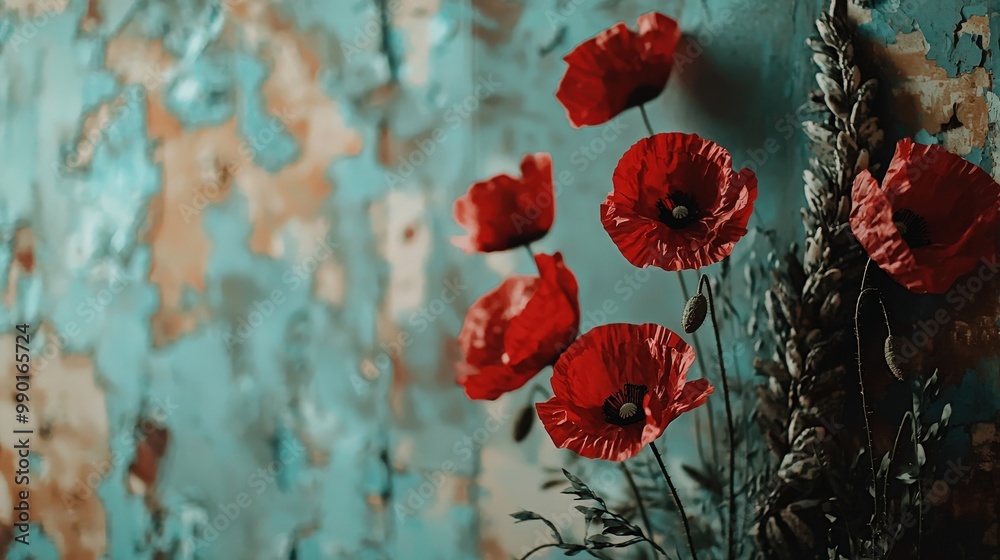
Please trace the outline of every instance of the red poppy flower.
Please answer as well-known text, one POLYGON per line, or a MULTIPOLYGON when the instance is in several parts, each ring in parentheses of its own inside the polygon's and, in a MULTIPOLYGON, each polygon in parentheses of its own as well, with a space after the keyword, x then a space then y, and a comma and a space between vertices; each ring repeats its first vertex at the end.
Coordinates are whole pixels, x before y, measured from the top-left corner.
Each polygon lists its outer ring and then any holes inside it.
POLYGON ((473 184, 464 195, 455 201, 453 209, 454 216, 459 225, 468 232, 466 236, 453 237, 453 243, 469 252, 490 252, 506 250, 533 242, 543 237, 550 229, 554 220, 554 194, 551 156, 547 152, 525 155, 521 164, 522 178, 518 179, 504 174, 473 184))
POLYGON ((695 359, 694 352, 678 335, 659 325, 610 324, 593 328, 572 344, 555 365, 552 380, 553 397, 546 402, 535 405, 538 415, 556 446, 570 449, 587 458, 622 461, 638 454, 643 447, 657 439, 670 422, 682 414, 703 404, 714 389, 705 379, 686 382, 687 371, 695 359))
POLYGON ((556 97, 565 108, 571 124, 575 127, 599 125, 630 108, 639 106, 656 98, 664 89, 672 69, 674 54, 681 37, 677 22, 663 14, 652 12, 638 17, 638 33, 633 32, 623 23, 619 23, 579 45, 563 58, 569 65, 557 88, 556 97))
POLYGON ((903 286, 916 293, 945 293, 957 278, 973 270, 982 259, 994 259, 997 253, 998 209, 1000 205, 1000 186, 985 171, 938 146, 915 144, 908 138, 897 143, 896 151, 881 187, 868 171, 863 171, 856 177, 852 193, 853 208, 850 217, 852 230, 862 246, 878 266, 903 286))
POLYGON ((476 301, 469 310, 459 337, 459 343, 466 361, 459 365, 459 380, 469 398, 480 400, 492 400, 507 392, 520 388, 545 367, 553 364, 577 335, 580 317, 577 282, 573 274, 564 264, 560 253, 550 255, 539 254, 534 258, 541 276, 515 276, 505 279, 499 286, 476 301))
POLYGON ((628 261, 639 268, 654 265, 670 271, 699 268, 718 262, 731 253, 735 245, 747 232, 746 228, 757 196, 757 179, 752 170, 734 171, 729 153, 719 145, 693 134, 661 133, 638 141, 620 159, 613 176, 614 190, 602 205, 602 221, 608 234, 628 261))

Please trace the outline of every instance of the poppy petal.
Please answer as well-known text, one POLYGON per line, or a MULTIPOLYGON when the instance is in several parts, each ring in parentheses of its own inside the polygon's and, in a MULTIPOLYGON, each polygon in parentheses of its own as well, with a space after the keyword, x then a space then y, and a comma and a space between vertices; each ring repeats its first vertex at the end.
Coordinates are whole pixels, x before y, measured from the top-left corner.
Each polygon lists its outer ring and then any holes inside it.
POLYGON ((516 276, 505 279, 498 287, 481 297, 470 307, 458 340, 465 359, 457 367, 457 380, 471 399, 496 399, 504 393, 520 388, 545 367, 553 364, 576 336, 579 324, 579 308, 576 279, 564 263, 560 253, 551 256, 542 254, 535 257, 542 276, 516 276))
POLYGON ((552 226, 554 219, 554 191, 551 156, 545 152, 525 155, 521 164, 522 178, 517 178, 504 174, 473 184, 465 194, 457 199, 453 206, 454 219, 466 231, 466 235, 453 237, 451 242, 468 252, 489 252, 502 251, 530 243, 544 237, 552 226))
POLYGON ((851 228, 859 242, 874 262, 897 282, 915 293, 945 293, 958 278, 970 272, 984 259, 994 259, 997 253, 996 236, 1000 203, 1000 186, 985 171, 938 146, 917 144, 907 138, 899 142, 881 188, 869 172, 863 171, 856 177, 852 194, 851 228))
POLYGON ((540 272, 538 290, 519 314, 511 320, 504 338, 504 346, 510 363, 517 364, 522 362, 540 360, 545 365, 555 363, 558 356, 576 336, 580 318, 577 282, 573 274, 565 264, 560 253, 552 255, 539 254, 534 257, 540 272))
POLYGON ((610 324, 596 327, 576 340, 556 363, 551 381, 554 396, 547 402, 536 405, 540 418, 556 446, 570 449, 585 457, 619 461, 635 455, 646 445, 658 438, 672 420, 682 413, 703 404, 713 388, 703 379, 686 384, 686 373, 694 360, 694 352, 678 335, 659 325, 610 324), (636 406, 643 410, 637 416, 636 406))
POLYGON ((730 255, 737 242, 745 235, 758 191, 756 176, 750 169, 733 170, 730 154, 721 146, 692 134, 664 133, 640 140, 621 157, 613 176, 614 190, 601 206, 601 219, 606 231, 626 259, 636 267, 656 266, 668 270, 696 269, 715 263, 730 255))
POLYGON ((557 88, 556 97, 566 110, 569 121, 575 127, 601 125, 628 109, 650 101, 659 95, 666 85, 672 69, 674 54, 681 37, 676 21, 660 13, 652 12, 639 17, 638 32, 633 32, 623 23, 619 23, 580 44, 563 58, 568 67, 557 88))

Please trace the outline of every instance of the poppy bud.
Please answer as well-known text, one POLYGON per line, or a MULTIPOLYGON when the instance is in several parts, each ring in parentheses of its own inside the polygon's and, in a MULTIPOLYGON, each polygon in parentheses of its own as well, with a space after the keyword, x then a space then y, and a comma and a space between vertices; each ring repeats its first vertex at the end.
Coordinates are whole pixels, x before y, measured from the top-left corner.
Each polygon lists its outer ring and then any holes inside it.
POLYGON ((891 372, 896 379, 901 380, 905 380, 905 375, 903 367, 906 361, 902 354, 903 339, 899 336, 891 335, 887 337, 885 344, 885 355, 886 361, 891 372))
POLYGON ((689 299, 685 306, 681 320, 684 331, 689 334, 694 333, 703 323, 707 314, 707 300, 701 293, 697 293, 689 299))

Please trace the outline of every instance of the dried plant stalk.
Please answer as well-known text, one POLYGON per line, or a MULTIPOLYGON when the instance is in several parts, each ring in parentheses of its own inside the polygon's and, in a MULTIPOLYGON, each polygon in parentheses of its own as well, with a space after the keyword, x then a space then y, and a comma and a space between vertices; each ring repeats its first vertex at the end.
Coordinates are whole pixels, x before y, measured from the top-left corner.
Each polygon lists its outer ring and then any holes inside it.
POLYGON ((857 536, 850 513, 855 493, 867 498, 867 491, 849 492, 852 464, 857 455, 858 443, 840 429, 847 392, 857 392, 858 375, 853 334, 854 304, 866 258, 850 231, 851 188, 856 174, 868 167, 871 152, 879 148, 884 138, 873 111, 877 80, 863 80, 854 59, 853 33, 846 11, 846 0, 833 0, 829 10, 815 22, 820 37, 808 40, 818 72, 816 78, 819 88, 810 98, 819 116, 802 124, 814 154, 803 177, 807 207, 801 212, 806 228, 805 252, 800 259, 795 249, 784 257, 788 268, 777 274, 765 302, 779 349, 773 360, 757 360, 756 369, 767 380, 759 389, 758 418, 768 444, 780 465, 772 485, 759 508, 755 535, 765 557, 786 559, 829 558, 828 549, 849 550, 857 536))

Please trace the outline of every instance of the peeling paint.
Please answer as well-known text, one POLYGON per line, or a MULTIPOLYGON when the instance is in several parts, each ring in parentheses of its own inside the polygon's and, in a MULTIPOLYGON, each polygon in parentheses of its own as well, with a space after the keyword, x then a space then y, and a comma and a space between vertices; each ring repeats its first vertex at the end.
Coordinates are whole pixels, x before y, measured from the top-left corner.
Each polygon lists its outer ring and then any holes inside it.
MULTIPOLYGON (((229 1, 11 0, 0 10, 0 150, 7 165, 0 193, 0 318, 8 334, 18 321, 38 326, 38 438, 31 558, 102 558, 507 558, 538 537, 531 528, 511 523, 507 513, 522 507, 557 513, 567 508, 556 492, 540 492, 541 466, 558 467, 568 460, 536 429, 520 447, 511 441, 508 418, 527 402, 530 387, 488 404, 468 402, 454 383, 455 341, 466 307, 506 275, 534 271, 526 252, 466 256, 452 246, 451 203, 470 183, 492 173, 513 171, 524 152, 550 150, 560 177, 556 224, 536 251, 562 251, 579 278, 585 323, 654 321, 677 327, 681 304, 674 278, 654 273, 638 288, 620 289, 635 271, 620 258, 595 217, 617 157, 646 132, 636 112, 623 114, 613 137, 602 127, 572 130, 553 97, 568 48, 618 20, 630 22, 653 7, 670 12, 702 51, 648 108, 656 129, 696 131, 724 143, 739 161, 777 142, 757 171, 761 183, 760 222, 775 228, 773 246, 765 234, 752 235, 732 259, 740 264, 785 247, 802 233, 792 220, 802 202, 795 178, 806 161, 799 136, 785 136, 781 125, 806 97, 814 73, 803 46, 820 4, 798 3, 787 13, 740 0, 653 6, 651 2, 539 2, 404 0, 397 2, 229 1), (68 508, 63 499, 81 484, 91 491, 68 508), (32 17, 39 25, 32 39, 24 33, 32 17), (729 10, 733 25, 715 21, 729 10), (609 299, 620 311, 603 312, 609 299)), ((857 15, 891 81, 892 119, 1000 170, 995 142, 1000 104, 992 91, 997 18, 979 2, 909 5, 892 0, 857 15)), ((10 501, 11 441, 0 434, 0 506, 10 501)), ((10 543, 10 507, 0 507, 0 546, 14 559, 30 556, 10 543)), ((9 385, 10 336, 1 336, 0 386, 9 385)), ((695 452, 679 443, 671 449, 672 469, 695 452)), ((0 392, 0 419, 11 416, 9 394, 0 392)), ((691 433, 685 419, 670 430, 691 433)))

